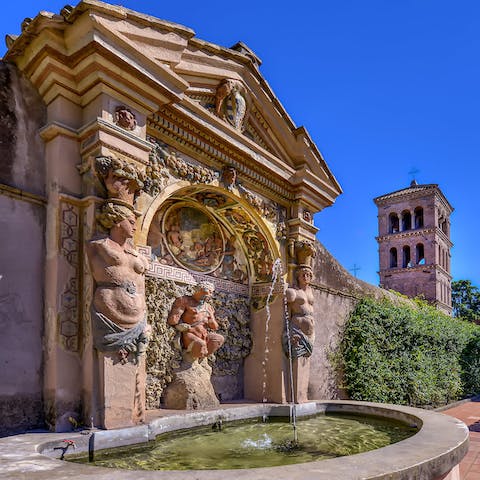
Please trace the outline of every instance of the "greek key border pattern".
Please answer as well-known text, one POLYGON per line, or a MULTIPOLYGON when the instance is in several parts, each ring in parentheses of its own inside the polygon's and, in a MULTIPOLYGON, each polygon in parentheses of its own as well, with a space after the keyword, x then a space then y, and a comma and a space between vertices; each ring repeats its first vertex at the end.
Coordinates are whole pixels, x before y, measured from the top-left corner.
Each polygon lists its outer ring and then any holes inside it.
MULTIPOLYGON (((194 285, 202 281, 207 281, 213 283, 216 290, 234 293, 244 296, 249 296, 249 286, 214 277, 190 272, 191 271, 169 265, 162 264, 156 261, 151 261, 149 269, 146 274, 151 277, 174 281, 190 285, 194 285)), ((138 251, 149 258, 151 258, 151 246, 139 246, 138 251)))

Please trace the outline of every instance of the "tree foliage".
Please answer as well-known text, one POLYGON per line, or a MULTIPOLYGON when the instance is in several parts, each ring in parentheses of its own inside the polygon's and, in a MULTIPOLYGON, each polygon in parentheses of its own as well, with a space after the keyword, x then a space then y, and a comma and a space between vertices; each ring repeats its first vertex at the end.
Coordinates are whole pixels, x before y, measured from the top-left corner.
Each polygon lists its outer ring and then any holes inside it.
POLYGON ((367 298, 359 302, 346 324, 341 347, 342 366, 348 395, 353 399, 427 407, 432 407, 445 404, 469 394, 476 393, 480 390, 480 362, 478 358, 480 351, 480 326, 450 317, 423 302, 418 302, 418 306, 396 305, 387 300, 379 301, 367 298))
POLYGON ((470 280, 460 280, 452 282, 452 297, 453 315, 469 321, 480 323, 480 290, 472 284, 470 280))

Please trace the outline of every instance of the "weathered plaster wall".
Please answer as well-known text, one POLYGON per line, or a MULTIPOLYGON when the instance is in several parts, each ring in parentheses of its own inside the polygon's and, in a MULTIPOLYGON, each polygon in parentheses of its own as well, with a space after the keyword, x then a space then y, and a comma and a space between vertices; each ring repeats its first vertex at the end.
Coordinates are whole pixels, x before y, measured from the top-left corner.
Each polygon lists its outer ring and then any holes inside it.
POLYGON ((313 266, 314 274, 313 285, 315 301, 314 305, 316 322, 315 329, 316 335, 314 348, 311 359, 309 393, 309 399, 325 399, 346 398, 341 388, 342 379, 338 375, 332 364, 332 356, 335 352, 340 340, 343 327, 349 315, 354 308, 359 298, 369 295, 379 299, 386 296, 392 299, 399 299, 394 294, 362 281, 349 274, 327 250, 320 242, 316 242, 316 255, 313 266))
POLYGON ((32 86, 22 78, 14 67, 0 61, 0 264, 0 323, 2 330, 0 338, 0 434, 43 425, 42 388, 42 330, 43 326, 44 244, 45 215, 43 203, 39 197, 43 196, 45 179, 42 141, 38 135, 38 130, 44 123, 45 109, 32 86))
POLYGON ((43 142, 40 137, 38 131, 45 123, 46 109, 38 94, 29 81, 22 77, 15 67, 0 61, 0 182, 7 185, 39 195, 45 195, 45 165, 43 161, 43 142))

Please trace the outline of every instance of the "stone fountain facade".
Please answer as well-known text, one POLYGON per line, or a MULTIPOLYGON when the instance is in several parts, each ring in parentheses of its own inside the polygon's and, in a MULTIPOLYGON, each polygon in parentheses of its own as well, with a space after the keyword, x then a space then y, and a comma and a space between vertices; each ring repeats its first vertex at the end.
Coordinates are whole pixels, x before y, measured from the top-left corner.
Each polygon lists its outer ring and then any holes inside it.
MULTIPOLYGON (((313 285, 307 285, 315 323, 326 322, 322 292, 336 294, 327 284, 316 288, 318 256, 312 215, 333 204, 341 189, 304 127, 296 127, 260 73, 260 59, 242 42, 228 49, 198 39, 189 28, 94 0, 85 0, 56 14, 43 13, 23 23, 20 36, 7 36, 8 50, 0 69, 6 97, 2 99, 3 121, 11 136, 4 149, 0 203, 7 232, 4 248, 10 258, 17 257, 25 279, 22 285, 17 268, 5 268, 10 282, 0 296, 7 313, 6 345, 15 337, 13 318, 26 319, 25 339, 32 344, 7 374, 13 379, 28 364, 35 372, 22 375, 20 390, 1 393, 2 409, 20 395, 44 414, 28 413, 25 424, 32 426, 44 419, 52 430, 64 430, 81 422, 105 427, 105 388, 109 388, 112 401, 121 404, 128 391, 125 378, 113 368, 106 375, 100 372, 92 328, 91 305, 96 286, 86 255, 87 243, 104 233, 97 219, 106 200, 112 197, 109 180, 135 178, 136 192, 127 202, 138 217, 133 244, 148 262, 145 299, 152 331, 146 357, 145 384, 146 408, 161 408, 165 390, 182 358, 172 344, 176 333, 165 321, 176 297, 192 294, 193 285, 205 280, 216 286, 212 302, 225 343, 212 360, 212 383, 219 401, 244 399, 282 403, 288 400, 288 362, 282 347, 285 310, 282 284, 278 283, 266 309, 273 262, 279 257, 285 267, 283 280, 295 291, 299 268, 312 271, 313 285), (30 247, 20 257, 21 245, 13 246, 20 235, 30 247)), ((306 376, 302 383, 316 395, 322 390, 319 374, 300 369, 295 375, 306 376)), ((317 348, 327 337, 317 330, 312 361, 316 368, 325 358, 325 349, 317 348)), ((335 279, 351 292, 344 272, 335 279)), ((132 417, 127 414, 115 425, 132 425, 132 417)))

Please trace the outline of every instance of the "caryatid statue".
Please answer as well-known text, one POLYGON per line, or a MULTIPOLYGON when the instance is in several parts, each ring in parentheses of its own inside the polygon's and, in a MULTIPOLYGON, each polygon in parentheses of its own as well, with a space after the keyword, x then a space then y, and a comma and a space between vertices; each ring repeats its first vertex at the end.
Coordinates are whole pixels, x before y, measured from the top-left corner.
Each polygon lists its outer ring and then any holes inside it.
POLYGON ((295 272, 296 282, 295 288, 286 288, 286 298, 288 307, 289 319, 289 329, 285 331, 282 340, 284 350, 287 355, 292 357, 294 388, 294 401, 297 403, 306 402, 308 398, 310 359, 313 349, 315 337, 314 306, 314 298, 312 289, 310 286, 313 276, 311 267, 304 265, 297 267, 295 272))
POLYGON ((201 282, 196 286, 193 294, 180 297, 175 300, 168 316, 168 323, 175 328, 181 335, 181 345, 184 355, 184 359, 189 359, 190 361, 199 360, 200 361, 218 350, 224 344, 224 337, 215 332, 219 327, 215 317, 214 309, 208 302, 214 291, 214 285, 209 282, 201 282))
POLYGON ((313 275, 310 267, 302 266, 297 268, 295 273, 297 285, 295 288, 286 288, 286 297, 289 310, 291 346, 293 358, 304 357, 309 357, 312 353, 315 336, 314 327, 313 306, 314 300, 312 288, 310 286, 313 275))
POLYGON ((92 274, 96 284, 92 306, 92 319, 95 347, 98 351, 105 352, 117 351, 122 361, 126 361, 129 353, 133 353, 136 360, 145 353, 149 331, 146 320, 145 283, 145 272, 148 268, 148 259, 134 249, 132 239, 136 229, 136 216, 133 208, 122 202, 117 203, 112 199, 104 204, 97 220, 110 234, 106 237, 87 242, 86 248, 92 274))

